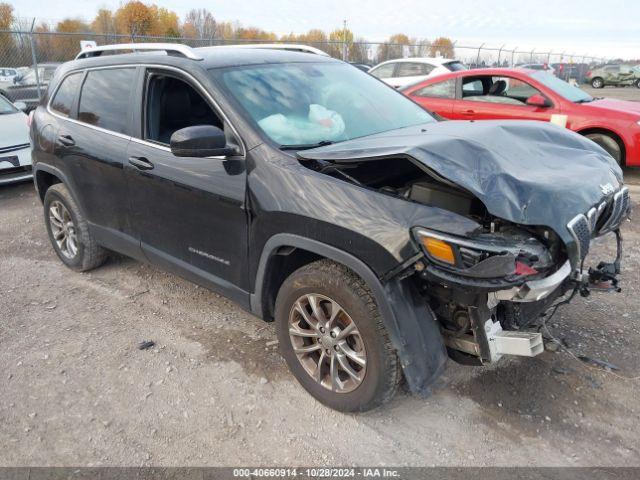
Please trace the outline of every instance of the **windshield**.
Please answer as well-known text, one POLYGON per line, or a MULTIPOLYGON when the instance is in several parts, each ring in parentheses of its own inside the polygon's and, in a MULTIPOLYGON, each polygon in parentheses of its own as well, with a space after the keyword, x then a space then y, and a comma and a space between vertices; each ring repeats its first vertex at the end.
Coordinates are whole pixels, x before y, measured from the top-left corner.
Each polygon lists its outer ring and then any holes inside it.
POLYGON ((571 85, 568 83, 551 74, 544 71, 538 71, 531 74, 531 77, 535 79, 554 91, 555 93, 572 102, 579 103, 584 103, 593 101, 595 99, 579 88, 571 85))
POLYGON ((0 96, 0 115, 5 114, 14 113, 18 111, 10 102, 1 95, 0 96))
POLYGON ((322 143, 337 142, 382 132, 435 121, 431 115, 401 94, 366 73, 342 63, 299 63, 295 64, 276 64, 211 70, 212 73, 266 135, 281 146, 310 146, 322 143))

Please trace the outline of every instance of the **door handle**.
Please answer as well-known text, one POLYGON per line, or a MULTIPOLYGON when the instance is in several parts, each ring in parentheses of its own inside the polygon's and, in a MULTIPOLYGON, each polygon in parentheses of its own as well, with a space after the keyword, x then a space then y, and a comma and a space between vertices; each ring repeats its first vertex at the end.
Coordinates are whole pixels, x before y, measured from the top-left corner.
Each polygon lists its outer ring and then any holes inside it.
POLYGON ((140 170, 150 170, 154 168, 154 164, 144 157, 138 157, 132 156, 128 158, 129 162, 129 163, 135 167, 140 170))
POLYGON ((475 111, 473 110, 467 110, 462 112, 463 115, 474 115, 475 113, 475 111))
POLYGON ((75 145, 75 142, 71 135, 65 134, 61 134, 58 138, 59 143, 65 146, 70 147, 75 145))

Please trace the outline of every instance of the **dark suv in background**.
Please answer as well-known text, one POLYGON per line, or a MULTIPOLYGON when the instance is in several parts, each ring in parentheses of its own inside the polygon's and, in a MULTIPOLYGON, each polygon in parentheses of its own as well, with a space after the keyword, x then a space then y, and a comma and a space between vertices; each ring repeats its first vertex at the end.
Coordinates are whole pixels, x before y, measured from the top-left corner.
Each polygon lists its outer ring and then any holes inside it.
POLYGON ((99 47, 60 67, 32 120, 34 175, 50 240, 62 263, 80 272, 102 265, 110 249, 159 266, 221 293, 264 320, 275 320, 281 352, 301 385, 322 403, 343 411, 365 411, 390 399, 404 375, 411 391, 426 394, 444 367, 448 355, 468 365, 495 362, 503 355, 536 355, 543 350, 541 335, 529 328, 554 300, 571 290, 587 293, 593 284, 614 288, 621 257, 619 227, 629 210, 629 197, 616 162, 595 143, 555 126, 533 122, 439 122, 419 106, 375 78, 343 62, 310 53, 229 47, 190 48, 178 45, 99 47), (583 266, 592 238, 611 232, 618 238, 618 257, 587 272, 583 266), (155 54, 107 54, 118 48, 160 50, 155 54))

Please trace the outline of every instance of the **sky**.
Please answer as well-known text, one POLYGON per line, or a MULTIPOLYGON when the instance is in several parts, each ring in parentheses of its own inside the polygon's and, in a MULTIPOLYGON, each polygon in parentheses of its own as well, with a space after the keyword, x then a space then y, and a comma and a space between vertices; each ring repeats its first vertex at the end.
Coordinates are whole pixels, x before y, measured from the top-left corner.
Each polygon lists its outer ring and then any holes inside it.
MULTIPOLYGON (((344 19, 357 37, 363 37, 370 41, 381 41, 395 33, 404 33, 411 37, 433 39, 439 36, 449 37, 457 41, 457 45, 479 46, 483 43, 492 47, 517 48, 521 50, 551 51, 560 53, 609 57, 640 58, 640 2, 633 0, 501 0, 392 0, 250 0, 213 2, 202 0, 156 0, 156 4, 175 11, 182 17, 190 8, 208 8, 218 20, 236 20, 247 26, 254 26, 280 34, 289 33, 302 33, 312 28, 319 28, 328 31, 341 27, 344 19)), ((54 0, 47 2, 40 0, 9 0, 19 17, 36 17, 43 20, 55 21, 65 17, 79 17, 90 20, 101 6, 116 9, 122 3, 118 0, 54 0)), ((460 53, 472 53, 463 49, 459 49, 460 53)))

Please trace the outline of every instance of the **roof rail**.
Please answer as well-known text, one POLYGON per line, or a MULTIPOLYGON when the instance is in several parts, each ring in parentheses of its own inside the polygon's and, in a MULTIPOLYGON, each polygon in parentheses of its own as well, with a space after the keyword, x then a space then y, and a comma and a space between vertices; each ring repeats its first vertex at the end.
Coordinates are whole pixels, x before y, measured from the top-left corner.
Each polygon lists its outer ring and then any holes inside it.
POLYGON ((87 48, 81 51, 74 59, 79 59, 100 56, 103 52, 125 50, 130 50, 135 52, 142 51, 163 51, 169 54, 177 54, 189 59, 196 60, 202 60, 201 56, 197 55, 193 49, 187 45, 182 44, 164 43, 126 43, 120 44, 105 45, 87 48))
POLYGON ((325 56, 330 56, 329 54, 317 48, 310 46, 301 44, 271 43, 260 43, 258 44, 248 44, 226 45, 221 45, 216 47, 248 48, 255 49, 272 49, 292 51, 315 54, 325 56))

